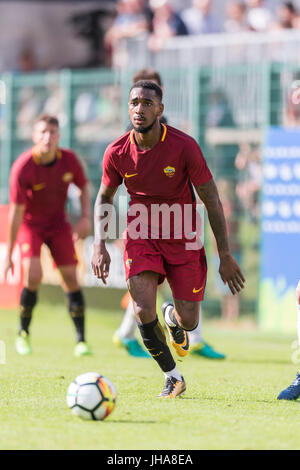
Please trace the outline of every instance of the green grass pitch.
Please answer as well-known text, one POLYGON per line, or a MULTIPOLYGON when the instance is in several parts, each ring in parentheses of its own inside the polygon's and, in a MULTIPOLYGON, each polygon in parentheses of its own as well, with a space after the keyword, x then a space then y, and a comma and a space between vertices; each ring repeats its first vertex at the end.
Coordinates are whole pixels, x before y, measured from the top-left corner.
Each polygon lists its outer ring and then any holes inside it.
POLYGON ((160 400, 155 397, 161 390, 164 380, 155 362, 150 359, 135 359, 128 356, 126 352, 113 346, 111 338, 121 319, 121 315, 112 312, 89 309, 87 327, 89 341, 94 353, 93 357, 73 358, 74 332, 64 306, 60 306, 40 303, 35 310, 32 332, 33 356, 20 358, 14 350, 14 342, 17 320, 15 312, 2 310, 0 339, 6 343, 6 365, 0 365, 1 390, 0 395, 1 449, 172 449, 299 449, 300 406, 298 402, 277 402, 276 395, 293 380, 297 367, 291 363, 291 343, 293 338, 268 335, 253 331, 232 331, 213 328, 209 322, 204 325, 205 337, 220 350, 228 353, 228 358, 220 363, 191 356, 177 363, 187 382, 187 391, 184 398, 173 400, 160 400), (66 393, 68 385, 77 375, 89 371, 97 371, 108 377, 115 385, 118 393, 117 404, 113 413, 103 422, 85 422, 72 415, 66 404, 66 393))

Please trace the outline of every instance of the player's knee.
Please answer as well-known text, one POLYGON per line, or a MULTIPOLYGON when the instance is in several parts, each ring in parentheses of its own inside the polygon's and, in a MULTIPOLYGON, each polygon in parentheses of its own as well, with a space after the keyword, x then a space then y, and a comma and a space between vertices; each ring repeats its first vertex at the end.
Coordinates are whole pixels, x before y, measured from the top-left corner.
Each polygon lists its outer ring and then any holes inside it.
POLYGON ((76 279, 74 280, 73 280, 67 283, 66 284, 69 292, 74 292, 80 290, 80 287, 76 279))
POLYGON ((194 329, 197 327, 199 319, 199 307, 197 303, 193 302, 185 302, 185 305, 177 305, 176 309, 179 317, 179 322, 181 327, 189 331, 194 329))
POLYGON ((68 291, 71 292, 79 291, 80 289, 80 287, 77 280, 76 272, 75 270, 73 271, 67 272, 63 272, 63 279, 64 283, 67 288, 68 291))
POLYGON ((36 291, 39 287, 41 283, 42 279, 42 272, 38 271, 33 271, 29 273, 26 285, 27 288, 32 291, 36 291))
POLYGON ((153 306, 145 304, 136 304, 135 308, 135 312, 137 320, 143 323, 148 323, 152 321, 156 318, 156 311, 153 307, 153 306))

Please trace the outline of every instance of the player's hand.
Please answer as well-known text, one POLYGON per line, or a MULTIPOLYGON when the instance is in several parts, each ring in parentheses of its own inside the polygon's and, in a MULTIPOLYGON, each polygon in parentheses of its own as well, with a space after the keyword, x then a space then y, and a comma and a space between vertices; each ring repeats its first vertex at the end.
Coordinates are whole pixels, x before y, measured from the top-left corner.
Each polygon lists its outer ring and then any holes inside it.
POLYGON ((238 265, 230 253, 220 257, 220 263, 219 272, 222 279, 225 285, 227 283, 233 295, 234 295, 244 288, 245 279, 238 265))
POLYGON ((73 229, 73 239, 75 243, 78 239, 83 239, 87 237, 90 234, 91 230, 91 221, 89 217, 85 216, 82 216, 77 222, 74 226, 73 229))
POLYGON ((14 270, 14 266, 11 257, 6 257, 4 261, 3 269, 4 279, 5 280, 7 280, 9 271, 13 274, 14 270))
POLYGON ((93 271, 96 277, 102 280, 103 283, 106 284, 106 278, 108 277, 111 260, 110 256, 106 248, 104 243, 103 243, 99 245, 94 245, 94 249, 91 263, 93 271))

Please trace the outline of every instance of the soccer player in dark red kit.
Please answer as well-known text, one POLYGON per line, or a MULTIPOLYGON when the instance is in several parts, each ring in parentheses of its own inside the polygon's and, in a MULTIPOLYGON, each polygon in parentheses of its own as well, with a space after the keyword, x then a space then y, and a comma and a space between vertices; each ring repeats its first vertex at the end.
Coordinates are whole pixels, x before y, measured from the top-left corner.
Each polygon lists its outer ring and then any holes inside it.
MULTIPOLYGON (((222 207, 214 180, 198 145, 192 137, 159 121, 164 109, 161 88, 149 81, 139 81, 132 86, 129 97, 129 114, 133 129, 108 146, 103 157, 103 177, 95 205, 95 235, 92 265, 95 275, 105 283, 109 272, 110 258, 105 245, 105 235, 108 224, 108 217, 115 192, 123 179, 131 198, 128 214, 127 236, 125 243, 124 260, 128 287, 133 300, 137 322, 144 344, 165 375, 165 385, 159 397, 174 398, 184 393, 186 386, 185 380, 178 370, 166 341, 164 332, 158 320, 156 309, 156 299, 157 287, 166 277, 172 290, 174 304, 163 305, 163 314, 173 348, 180 357, 187 356, 189 349, 189 332, 197 327, 200 303, 203 298, 206 280, 206 260, 204 248, 184 232, 179 239, 177 232, 185 223, 185 217, 173 215, 173 224, 168 237, 164 236, 164 218, 158 226, 154 224, 152 214, 163 204, 169 207, 189 208, 190 219, 196 220, 196 206, 194 198, 193 186, 206 207, 209 219, 217 244, 220 261, 219 272, 223 282, 227 283, 234 296, 244 287, 245 278, 230 252, 225 220, 222 207)), ((189 224, 194 230, 195 224, 189 224)))
POLYGON ((69 312, 76 328, 77 342, 74 352, 75 356, 90 354, 89 345, 85 342, 84 329, 84 315, 85 305, 83 295, 77 280, 76 270, 77 258, 74 246, 74 240, 87 236, 90 230, 90 198, 88 184, 84 171, 76 155, 70 150, 62 149, 58 147, 60 135, 59 130, 59 123, 56 117, 45 114, 38 117, 34 125, 32 138, 34 146, 20 155, 12 167, 10 177, 10 208, 9 215, 7 253, 4 269, 5 276, 13 268, 12 253, 15 242, 19 243, 21 250, 24 288, 21 293, 20 304, 20 324, 19 333, 16 339, 16 348, 18 353, 22 355, 30 354, 32 350, 29 339, 29 326, 31 322, 33 309, 37 301, 37 292, 42 279, 42 271, 40 259, 41 246, 44 242, 48 246, 62 277, 62 286, 68 299, 69 312), (72 182, 80 189, 81 216, 73 229, 67 220, 65 209, 68 188, 72 182))

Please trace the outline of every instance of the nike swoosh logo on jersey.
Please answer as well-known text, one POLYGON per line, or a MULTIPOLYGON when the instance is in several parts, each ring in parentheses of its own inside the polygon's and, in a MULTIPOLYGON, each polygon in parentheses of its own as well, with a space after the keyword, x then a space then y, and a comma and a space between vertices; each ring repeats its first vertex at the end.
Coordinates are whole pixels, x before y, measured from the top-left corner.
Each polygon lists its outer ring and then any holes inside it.
POLYGON ((193 293, 197 293, 201 291, 203 289, 203 285, 200 289, 197 289, 193 288, 193 293))
POLYGON ((125 176, 125 178, 128 178, 138 175, 138 173, 130 174, 129 175, 126 171, 125 176))

